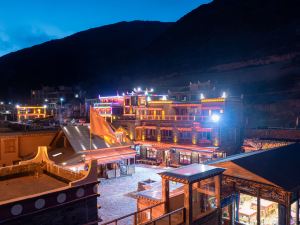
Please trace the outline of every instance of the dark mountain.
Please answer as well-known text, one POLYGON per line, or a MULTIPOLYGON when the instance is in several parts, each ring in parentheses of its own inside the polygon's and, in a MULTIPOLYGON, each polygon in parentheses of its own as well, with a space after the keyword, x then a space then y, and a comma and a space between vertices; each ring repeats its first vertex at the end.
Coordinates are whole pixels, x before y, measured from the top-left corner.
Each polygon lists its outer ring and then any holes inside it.
POLYGON ((299 88, 300 60, 300 25, 299 0, 215 0, 211 3, 201 6, 186 15, 174 24, 153 22, 143 22, 121 23, 94 29, 79 33, 63 39, 50 42, 14 53, 0 58, 0 74, 7 77, 12 88, 22 80, 21 86, 23 90, 42 84, 85 84, 88 89, 104 92, 114 88, 131 88, 134 84, 158 86, 164 87, 186 84, 190 81, 212 80, 219 86, 229 87, 235 93, 243 93, 247 95, 270 92, 282 91, 299 88), (25 76, 27 80, 23 82, 25 76))
POLYGON ((40 88, 41 85, 70 85, 81 84, 84 86, 88 84, 98 88, 102 87, 108 84, 112 87, 113 83, 113 76, 107 76, 107 74, 117 69, 120 65, 124 64, 139 52, 147 46, 173 23, 150 22, 142 21, 134 21, 132 22, 122 22, 97 28, 90 29, 59 40, 54 40, 6 55, 0 58, 0 73, 2 82, 0 94, 7 97, 15 96, 19 97, 21 93, 29 96, 29 90, 35 88, 40 88))
POLYGON ((292 73, 291 69, 295 69, 299 68, 299 64, 295 67, 295 58, 299 55, 300 49, 300 14, 298 11, 300 4, 300 0, 216 0, 209 4, 203 5, 183 17, 148 47, 146 56, 140 62, 145 71, 154 73, 167 75, 173 79, 182 82, 180 78, 184 76, 186 80, 209 79, 219 80, 223 82, 227 80, 231 82, 236 80, 239 84, 241 80, 253 82, 253 76, 261 80, 267 78, 276 79, 287 72, 292 73))

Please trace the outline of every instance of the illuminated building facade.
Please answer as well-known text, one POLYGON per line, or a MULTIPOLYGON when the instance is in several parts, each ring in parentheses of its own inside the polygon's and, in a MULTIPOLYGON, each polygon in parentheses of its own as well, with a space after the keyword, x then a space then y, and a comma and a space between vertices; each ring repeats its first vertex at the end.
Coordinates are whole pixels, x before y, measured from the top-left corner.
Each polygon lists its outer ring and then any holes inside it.
POLYGON ((141 88, 135 88, 132 92, 121 95, 123 96, 103 97, 99 98, 99 102, 94 104, 94 106, 102 116, 108 117, 115 127, 122 127, 126 129, 131 140, 138 141, 149 141, 178 144, 204 146, 209 147, 214 146, 226 151, 229 154, 239 151, 242 143, 242 100, 238 97, 227 96, 225 92, 216 94, 216 91, 209 92, 205 89, 206 92, 201 93, 201 88, 211 85, 207 83, 203 86, 201 82, 197 84, 191 84, 186 90, 178 92, 173 92, 169 91, 167 95, 162 95, 154 93, 153 89, 142 90, 141 88))
POLYGON ((94 103, 94 108, 99 114, 100 115, 106 119, 107 121, 112 122, 118 119, 120 119, 120 116, 122 116, 123 110, 123 106, 124 100, 123 96, 111 96, 107 97, 99 97, 99 102, 94 103))
POLYGON ((45 86, 38 90, 31 90, 31 99, 30 103, 33 105, 46 105, 50 115, 56 117, 60 120, 68 118, 80 118, 84 116, 85 109, 84 108, 84 104, 85 92, 78 88, 68 87, 66 86, 50 87, 45 86))
POLYGON ((47 114, 47 107, 46 105, 42 106, 21 106, 17 105, 16 107, 17 111, 17 120, 20 122, 26 120, 30 120, 38 118, 46 118, 47 114))

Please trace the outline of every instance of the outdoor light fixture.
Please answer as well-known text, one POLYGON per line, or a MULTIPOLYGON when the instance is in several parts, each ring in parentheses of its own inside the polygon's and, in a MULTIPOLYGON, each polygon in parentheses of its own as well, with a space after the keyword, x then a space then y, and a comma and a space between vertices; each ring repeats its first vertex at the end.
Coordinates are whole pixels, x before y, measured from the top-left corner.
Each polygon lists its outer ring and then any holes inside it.
POLYGON ((220 116, 216 114, 213 114, 211 117, 212 121, 216 123, 220 121, 220 116))
POLYGON ((17 108, 19 108, 21 106, 17 104, 16 107, 17 108))
POLYGON ((203 92, 202 94, 201 92, 200 97, 201 100, 205 98, 203 92))
POLYGON ((149 95, 147 98, 147 101, 151 101, 151 97, 149 95))
POLYGON ((47 108, 47 105, 42 106, 45 108, 47 108))
POLYGON ((150 92, 153 92, 155 90, 152 88, 151 87, 150 92))
POLYGON ((163 97, 162 95, 162 100, 167 100, 167 96, 165 94, 163 97))
POLYGON ((5 103, 1 101, 0 104, 3 105, 5 103))
POLYGON ((227 98, 227 96, 226 92, 223 92, 222 94, 222 98, 227 98))
POLYGON ((141 87, 138 87, 137 90, 139 93, 141 91, 141 87))
POLYGON ((48 102, 48 99, 43 100, 46 102, 48 102))
POLYGON ((61 97, 60 100, 62 103, 64 100, 64 98, 61 97))
POLYGON ((75 94, 75 98, 79 98, 79 95, 77 94, 75 94))

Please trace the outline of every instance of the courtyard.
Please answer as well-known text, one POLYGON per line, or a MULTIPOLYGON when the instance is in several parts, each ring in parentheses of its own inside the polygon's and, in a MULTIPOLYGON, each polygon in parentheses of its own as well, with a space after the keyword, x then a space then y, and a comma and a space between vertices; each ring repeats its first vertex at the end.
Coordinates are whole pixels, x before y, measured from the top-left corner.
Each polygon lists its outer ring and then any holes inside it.
MULTIPOLYGON (((105 179, 101 180, 100 187, 100 196, 98 199, 98 203, 101 207, 99 210, 99 214, 103 221, 99 224, 103 224, 117 218, 137 211, 137 201, 134 197, 134 194, 137 190, 138 186, 138 182, 147 180, 149 179, 160 182, 161 180, 160 176, 156 173, 162 172, 168 169, 155 166, 141 165, 137 165, 135 168, 135 173, 130 176, 124 176, 117 178, 109 179, 105 179)), ((130 224, 130 222, 124 220, 124 224, 130 224)))

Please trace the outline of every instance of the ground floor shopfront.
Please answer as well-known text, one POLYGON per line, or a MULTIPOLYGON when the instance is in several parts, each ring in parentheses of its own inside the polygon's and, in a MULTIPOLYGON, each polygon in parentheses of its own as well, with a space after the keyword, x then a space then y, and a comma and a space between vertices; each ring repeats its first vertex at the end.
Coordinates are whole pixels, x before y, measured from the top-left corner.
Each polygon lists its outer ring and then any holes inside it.
POLYGON ((178 145, 166 144, 154 142, 137 142, 133 147, 136 151, 137 161, 147 164, 151 164, 167 166, 176 167, 193 164, 194 163, 204 163, 211 160, 225 157, 226 154, 217 150, 217 148, 202 147, 198 147, 186 145, 178 145))

